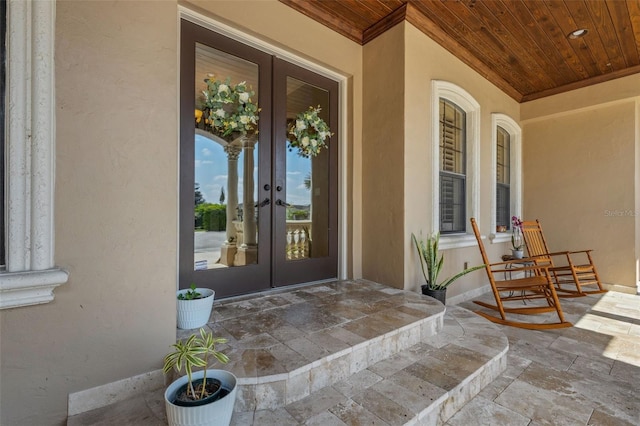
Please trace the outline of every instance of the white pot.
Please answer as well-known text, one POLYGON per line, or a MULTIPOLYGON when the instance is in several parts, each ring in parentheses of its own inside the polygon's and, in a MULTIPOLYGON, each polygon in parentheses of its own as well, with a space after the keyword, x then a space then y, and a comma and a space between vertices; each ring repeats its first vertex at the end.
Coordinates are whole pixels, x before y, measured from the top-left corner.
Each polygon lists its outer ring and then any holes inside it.
MULTIPOLYGON (((212 308, 215 295, 213 290, 205 288, 196 288, 196 291, 205 297, 199 299, 187 300, 183 300, 177 299, 177 327, 181 329, 192 329, 201 327, 208 323, 212 308)), ((188 289, 185 289, 177 291, 177 296, 186 293, 188 289)))
MULTIPOLYGON (((207 372, 207 378, 216 378, 221 381, 223 388, 229 391, 229 394, 218 400, 208 404, 197 406, 186 407, 176 405, 171 402, 175 399, 175 395, 178 389, 189 381, 186 375, 173 382, 166 390, 164 395, 168 424, 171 426, 224 426, 229 425, 231 419, 236 398, 237 388, 237 381, 236 376, 229 372, 224 370, 209 369, 207 372)), ((192 373, 192 379, 195 380, 203 378, 203 370, 192 373)))
POLYGON ((512 258, 517 259, 522 259, 524 255, 524 254, 523 250, 512 250, 512 258))

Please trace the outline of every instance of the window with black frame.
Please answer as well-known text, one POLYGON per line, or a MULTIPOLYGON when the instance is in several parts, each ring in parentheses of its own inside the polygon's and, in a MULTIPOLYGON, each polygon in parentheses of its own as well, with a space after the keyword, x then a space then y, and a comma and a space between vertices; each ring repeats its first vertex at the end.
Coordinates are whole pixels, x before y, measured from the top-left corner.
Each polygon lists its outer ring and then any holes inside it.
MULTIPOLYGON (((0 20, 1 24, 0 37, 0 120, 3 124, 3 129, 5 128, 4 124, 5 120, 5 93, 6 69, 6 0, 0 1, 0 20)), ((0 199, 3 205, 2 214, 0 214, 0 270, 5 269, 5 211, 4 207, 5 201, 4 189, 5 185, 5 133, 3 130, 0 134, 0 199)))
POLYGON ((444 99, 440 99, 439 106, 439 131, 440 137, 439 146, 440 180, 440 233, 445 234, 465 232, 466 226, 466 114, 460 107, 444 99))
POLYGON ((496 226, 505 226, 508 230, 510 223, 510 163, 510 135, 503 127, 497 126, 496 155, 496 226))

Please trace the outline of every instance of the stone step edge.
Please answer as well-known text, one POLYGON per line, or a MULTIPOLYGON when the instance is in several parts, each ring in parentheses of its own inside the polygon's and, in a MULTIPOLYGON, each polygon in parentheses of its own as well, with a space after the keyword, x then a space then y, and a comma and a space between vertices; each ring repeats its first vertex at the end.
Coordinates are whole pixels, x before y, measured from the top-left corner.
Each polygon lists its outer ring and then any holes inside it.
MULTIPOLYGON (((449 313, 463 329, 463 333, 456 340, 448 343, 457 344, 465 348, 464 341, 471 332, 485 333, 492 337, 499 337, 502 348, 482 366, 470 374, 457 385, 416 415, 414 419, 406 424, 407 426, 421 424, 444 424, 458 411, 486 387, 500 376, 507 369, 507 356, 509 349, 509 343, 507 338, 498 326, 471 311, 459 306, 447 307, 449 313)), ((485 354, 493 353, 495 349, 485 347, 485 354)))
POLYGON ((508 344, 507 347, 483 366, 466 378, 457 386, 448 392, 423 410, 411 421, 406 423, 406 426, 424 424, 444 424, 458 411, 479 393, 488 385, 495 380, 504 372, 507 367, 507 362, 508 344))
MULTIPOLYGON (((461 307, 456 306, 446 308, 462 327, 465 332, 455 340, 447 343, 454 344, 458 341, 462 341, 470 331, 485 331, 493 337, 499 336, 503 347, 499 350, 487 348, 488 352, 495 353, 486 363, 460 381, 455 387, 448 391, 443 390, 443 394, 405 423, 406 426, 427 424, 431 425, 444 424, 459 410, 488 385, 500 376, 507 367, 507 355, 509 348, 508 339, 496 326, 485 319, 461 307)), ((265 409, 275 409, 280 407, 272 406, 268 407, 242 408, 237 400, 234 411, 238 412, 265 409)), ((307 397, 314 393, 312 391, 307 397)))
POLYGON ((258 409, 267 409, 278 408, 297 401, 306 397, 316 390, 339 382, 354 374, 367 368, 372 365, 433 336, 442 330, 445 308, 442 311, 396 329, 310 363, 291 372, 259 377, 238 378, 238 392, 234 411, 252 411, 258 409), (380 348, 370 352, 369 348, 380 348))

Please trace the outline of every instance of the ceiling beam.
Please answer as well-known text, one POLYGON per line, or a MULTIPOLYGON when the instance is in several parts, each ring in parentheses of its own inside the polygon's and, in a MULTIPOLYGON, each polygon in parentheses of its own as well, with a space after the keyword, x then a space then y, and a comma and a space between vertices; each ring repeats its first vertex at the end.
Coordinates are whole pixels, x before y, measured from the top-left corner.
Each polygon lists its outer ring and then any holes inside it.
POLYGON ((389 29, 405 20, 407 5, 406 3, 388 15, 365 30, 362 35, 362 43, 363 45, 367 43, 388 30, 389 29))
POLYGON ((561 93, 570 91, 616 79, 638 73, 640 73, 640 65, 635 66, 586 79, 581 80, 564 85, 552 88, 523 96, 521 102, 526 102, 561 93))

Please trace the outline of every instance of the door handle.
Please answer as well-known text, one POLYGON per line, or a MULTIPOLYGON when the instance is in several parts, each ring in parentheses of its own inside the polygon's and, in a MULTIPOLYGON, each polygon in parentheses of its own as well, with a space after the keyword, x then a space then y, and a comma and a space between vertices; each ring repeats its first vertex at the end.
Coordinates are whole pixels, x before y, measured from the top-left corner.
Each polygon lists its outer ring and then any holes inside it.
POLYGON ((253 207, 263 207, 270 204, 270 200, 269 198, 265 198, 263 201, 258 204, 257 204, 253 207))
POLYGON ((279 199, 277 200, 276 200, 275 204, 279 206, 289 207, 291 206, 290 204, 285 202, 280 199, 279 199))

